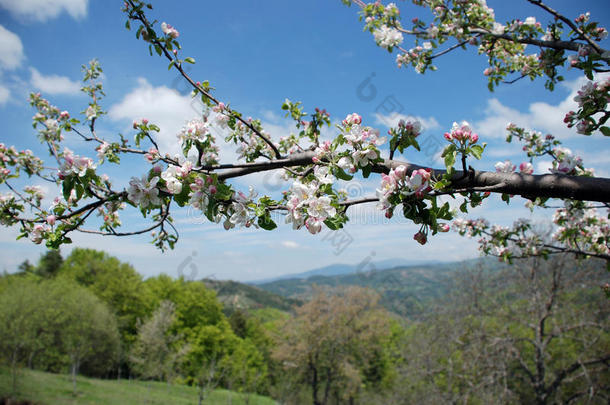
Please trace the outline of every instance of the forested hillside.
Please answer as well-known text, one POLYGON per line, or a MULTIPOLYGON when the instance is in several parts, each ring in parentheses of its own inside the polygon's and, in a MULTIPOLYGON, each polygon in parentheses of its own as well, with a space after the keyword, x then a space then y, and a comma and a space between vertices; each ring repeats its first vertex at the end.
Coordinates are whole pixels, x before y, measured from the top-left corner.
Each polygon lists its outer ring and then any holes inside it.
POLYGON ((127 403, 135 394, 120 380, 137 380, 132 389, 140 392, 147 382, 165 382, 168 392, 174 388, 186 402, 215 403, 234 394, 218 394, 219 388, 239 392, 244 403, 265 400, 255 395, 268 396, 283 404, 451 404, 456 403, 521 404, 579 403, 585 396, 590 404, 607 404, 610 378, 610 306, 601 288, 608 276, 601 261, 578 261, 568 256, 515 261, 511 266, 488 260, 446 265, 415 266, 329 277, 318 276, 305 280, 282 280, 268 285, 300 299, 288 299, 241 283, 212 280, 188 281, 161 275, 144 280, 133 267, 97 250, 75 249, 65 259, 58 251, 48 251, 36 264, 22 263, 19 273, 0 276, 0 398, 17 398, 55 403, 49 380, 61 384, 64 398, 103 398, 106 381, 81 379, 79 375, 119 381, 113 401, 127 403), (37 390, 29 390, 34 378, 41 381, 37 390), (30 371, 65 374, 62 378, 30 371))
POLYGON ((260 288, 288 298, 306 300, 310 299, 315 287, 326 290, 330 290, 342 286, 359 286, 373 289, 381 295, 380 304, 390 311, 399 315, 410 317, 415 317, 420 315, 428 309, 430 302, 445 295, 450 288, 456 274, 467 269, 480 269, 490 272, 497 271, 505 266, 496 260, 484 259, 477 259, 464 262, 407 266, 403 266, 387 269, 377 269, 333 276, 326 276, 318 275, 303 279, 299 278, 279 280, 268 283, 258 284, 260 288))
POLYGON ((212 279, 203 279, 202 282, 209 288, 215 291, 218 299, 223 305, 223 310, 228 316, 236 310, 251 310, 265 308, 273 308, 282 311, 291 311, 294 307, 303 303, 303 301, 299 299, 288 298, 260 288, 246 284, 233 281, 228 281, 212 279))

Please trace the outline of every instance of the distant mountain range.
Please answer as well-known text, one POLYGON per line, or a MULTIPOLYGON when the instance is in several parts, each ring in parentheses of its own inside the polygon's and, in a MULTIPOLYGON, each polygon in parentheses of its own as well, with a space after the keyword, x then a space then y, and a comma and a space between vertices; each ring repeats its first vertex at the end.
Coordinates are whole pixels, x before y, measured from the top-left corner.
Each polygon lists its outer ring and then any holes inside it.
POLYGON ((207 287, 216 291, 218 299, 223 303, 225 313, 229 314, 238 309, 250 310, 270 307, 287 312, 309 300, 316 289, 331 290, 338 287, 359 286, 373 289, 380 294, 380 303, 388 310, 404 317, 413 318, 419 317, 431 309, 430 303, 446 294, 450 288, 457 271, 475 266, 483 266, 487 269, 493 270, 503 266, 494 258, 480 258, 465 261, 448 263, 407 261, 403 259, 394 259, 375 262, 369 262, 358 265, 336 264, 301 273, 278 277, 269 281, 260 280, 254 285, 236 282, 206 279, 202 280, 207 287))
POLYGON ((307 279, 313 276, 336 276, 355 273, 365 273, 373 271, 390 269, 392 268, 419 265, 433 265, 441 262, 425 260, 410 260, 399 258, 392 258, 379 261, 365 260, 357 264, 334 264, 300 273, 288 274, 276 277, 246 282, 248 284, 257 285, 270 283, 275 281, 291 279, 307 279))

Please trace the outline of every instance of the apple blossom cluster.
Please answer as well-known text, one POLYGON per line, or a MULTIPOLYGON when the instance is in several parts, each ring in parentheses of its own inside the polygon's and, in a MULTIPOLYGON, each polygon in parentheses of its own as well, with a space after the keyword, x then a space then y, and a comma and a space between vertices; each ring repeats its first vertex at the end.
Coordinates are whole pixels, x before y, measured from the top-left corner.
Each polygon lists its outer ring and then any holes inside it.
MULTIPOLYGON (((427 242, 427 236, 430 231, 434 234, 438 232, 448 232, 450 228, 449 224, 444 222, 453 219, 454 215, 447 201, 439 207, 436 196, 430 192, 450 183, 445 180, 434 180, 431 169, 425 168, 409 169, 404 164, 391 169, 388 174, 382 174, 381 186, 375 191, 378 201, 377 208, 385 211, 386 218, 392 218, 396 207, 401 205, 404 217, 421 226, 419 230, 412 238, 422 245, 427 242)), ((477 200, 476 195, 472 201, 477 200)))
POLYGON ((445 165, 449 174, 453 172, 453 167, 457 158, 458 154, 461 155, 462 169, 465 173, 466 169, 466 159, 469 155, 478 160, 481 158, 487 143, 478 144, 479 137, 478 134, 474 133, 469 123, 463 120, 460 124, 454 121, 450 132, 445 132, 444 137, 450 144, 444 148, 441 156, 444 160, 445 165))
MULTIPOLYGON (((231 229, 236 226, 249 227, 253 225, 256 227, 257 223, 255 222, 256 216, 251 210, 253 204, 253 199, 257 197, 257 192, 250 186, 248 195, 240 191, 233 193, 231 200, 232 200, 231 205, 225 207, 225 211, 226 219, 222 226, 227 230, 231 229)), ((218 222, 222 218, 222 214, 220 211, 214 219, 218 222)))
MULTIPOLYGON (((204 119, 194 119, 186 123, 177 136, 182 145, 183 151, 186 157, 193 146, 197 149, 199 163, 195 162, 195 166, 201 165, 204 166, 209 166, 218 164, 218 156, 219 150, 214 136, 211 134, 208 120, 204 116, 204 119)), ((191 171, 185 168, 185 172, 191 171)))
POLYGON ((162 32, 166 35, 174 39, 178 38, 179 36, 179 32, 172 26, 164 22, 161 25, 162 32))
POLYGON ((574 155, 570 149, 562 147, 555 147, 552 152, 555 159, 552 163, 552 168, 549 170, 554 173, 567 174, 574 174, 579 175, 578 170, 583 171, 582 160, 579 156, 574 155))
POLYGON ((82 177, 86 175, 89 170, 95 170, 96 166, 91 158, 75 155, 69 148, 64 148, 64 152, 60 155, 63 160, 58 171, 58 177, 63 180, 73 174, 82 177))
POLYGON ((436 67, 430 63, 433 47, 431 42, 424 42, 421 46, 419 45, 409 49, 403 53, 398 53, 395 60, 398 67, 400 68, 406 65, 412 65, 417 73, 423 74, 427 69, 436 70, 436 67))
POLYGON ((392 158, 395 150, 397 150, 401 153, 410 146, 412 146, 419 151, 420 149, 419 145, 416 139, 422 132, 422 127, 421 122, 416 119, 406 119, 408 120, 400 119, 396 128, 392 128, 388 130, 388 134, 391 136, 390 141, 390 158, 392 158))
POLYGON ((127 190, 127 197, 129 201, 145 210, 155 208, 161 204, 161 200, 159 197, 159 190, 156 186, 160 179, 158 176, 153 176, 150 180, 148 175, 144 175, 140 178, 132 177, 129 183, 129 187, 127 190))
POLYGON ((584 84, 573 99, 578 103, 579 110, 575 111, 569 111, 564 118, 564 122, 570 128, 576 126, 576 129, 579 134, 590 135, 599 129, 604 136, 610 136, 610 127, 605 125, 610 116, 610 114, 607 110, 607 106, 610 99, 610 77, 606 77, 605 79, 599 82, 590 81, 584 84))
POLYGON ((31 150, 17 151, 14 146, 7 147, 4 143, 0 143, 0 185, 9 179, 14 177, 18 177, 22 169, 28 176, 39 175, 43 169, 43 161, 34 155, 31 150))
POLYGON ((230 117, 229 113, 224 102, 220 102, 216 105, 212 109, 215 114, 214 119, 216 124, 222 129, 227 128, 230 117))
POLYGON ((379 131, 370 127, 362 127, 362 119, 358 114, 354 113, 347 116, 342 123, 343 136, 348 146, 353 150, 351 157, 355 166, 364 167, 377 160, 380 156, 377 146, 381 145, 386 142, 386 137, 379 137, 379 131))
POLYGON ((605 40, 608 36, 608 32, 606 28, 599 26, 597 22, 590 22, 590 14, 591 13, 587 12, 580 15, 573 20, 578 26, 583 33, 590 36, 597 41, 605 40))
MULTIPOLYGON (((295 122, 296 128, 301 130, 296 134, 292 133, 288 136, 280 137, 278 148, 282 153, 291 154, 304 151, 305 149, 312 148, 318 151, 316 154, 321 156, 324 152, 321 148, 325 149, 326 153, 330 151, 330 141, 324 141, 321 146, 319 138, 321 130, 325 125, 330 126, 330 115, 325 109, 315 108, 315 112, 310 115, 310 120, 304 120, 308 114, 304 112, 300 102, 292 102, 287 98, 282 105, 281 109, 287 111, 286 116, 290 116, 295 122), (300 145, 304 141, 309 141, 310 145, 300 145)), ((318 162, 315 157, 314 163, 318 162)))
POLYGON ((231 142, 237 145, 236 153, 238 154, 238 159, 243 159, 247 162, 252 162, 262 156, 270 157, 273 153, 271 147, 257 134, 261 134, 268 138, 268 134, 263 130, 260 120, 255 120, 249 117, 246 120, 247 125, 242 122, 237 122, 233 125, 231 133, 225 138, 225 142, 231 142), (255 128, 258 132, 253 131, 252 128, 255 128))
MULTIPOLYGON (((286 197, 287 202, 286 205, 288 211, 285 220, 286 223, 292 223, 293 229, 299 229, 305 226, 311 234, 316 234, 321 231, 324 223, 328 218, 334 217, 337 213, 336 208, 332 205, 332 201, 330 197, 326 195, 321 195, 320 185, 325 183, 320 183, 315 181, 305 184, 297 179, 292 185, 286 197)), ((316 174, 316 178, 320 178, 328 185, 328 181, 332 182, 327 171, 322 170, 318 170, 316 174)))
POLYGON ((333 170, 340 169, 339 177, 344 180, 350 180, 352 175, 360 168, 365 174, 367 178, 373 164, 382 161, 380 152, 378 147, 386 142, 386 137, 380 137, 377 129, 362 125, 362 117, 356 113, 352 113, 347 115, 338 128, 341 131, 339 136, 332 141, 324 141, 315 147, 313 161, 315 163, 328 162, 332 165, 333 170))
POLYGON ((480 236, 479 243, 479 249, 486 254, 497 256, 502 260, 509 262, 514 258, 539 255, 547 255, 554 252, 581 252, 591 255, 607 256, 610 252, 610 222, 606 216, 600 215, 599 210, 582 201, 564 200, 564 208, 558 208, 553 217, 553 221, 557 227, 551 237, 557 243, 553 245, 546 244, 537 233, 532 230, 532 223, 528 220, 520 219, 514 223, 512 227, 492 226, 484 219, 478 219, 472 220, 459 218, 453 221, 453 228, 461 235, 472 237, 480 236))
POLYGON ((532 131, 528 131, 513 124, 508 124, 507 129, 508 133, 506 141, 511 143, 513 136, 524 143, 523 150, 531 158, 546 156, 550 156, 553 160, 550 172, 554 173, 585 176, 593 176, 593 169, 585 168, 581 158, 573 153, 570 149, 560 146, 561 142, 555 139, 553 135, 548 134, 543 136, 540 132, 532 131))
POLYGON ((554 239, 564 244, 568 247, 577 250, 583 250, 603 255, 610 255, 610 222, 607 216, 600 215, 597 209, 593 208, 588 204, 581 201, 565 200, 564 204, 564 208, 559 208, 555 213, 553 217, 554 223, 558 226, 553 235, 554 239))
POLYGON ((496 170, 496 172, 503 173, 511 173, 515 171, 517 167, 513 164, 512 164, 510 160, 506 160, 503 162, 497 162, 494 166, 496 170))
POLYGON ((404 197, 415 195, 417 198, 421 198, 432 189, 430 181, 431 179, 431 169, 418 169, 413 171, 410 176, 407 176, 407 170, 406 166, 401 165, 396 168, 390 170, 389 174, 382 174, 382 178, 380 188, 376 190, 376 194, 379 199, 378 208, 382 210, 386 210, 386 216, 391 218, 394 205, 389 200, 397 193, 404 197))
POLYGON ((205 141, 210 136, 210 132, 209 127, 207 122, 200 119, 195 119, 188 121, 177 135, 178 139, 182 142, 185 142, 186 140, 197 141, 205 141))
MULTIPOLYGON (((122 224, 119 214, 119 211, 125 209, 126 204, 118 201, 112 201, 114 202, 109 202, 98 208, 97 215, 102 218, 103 224, 100 229, 111 232, 113 230, 123 225, 122 224)), ((54 225, 55 220, 55 216, 51 216, 51 221, 49 221, 49 217, 47 217, 47 223, 50 225, 54 225)))
POLYGON ((403 37, 402 33, 395 28, 386 25, 382 25, 381 27, 374 30, 373 33, 376 42, 379 46, 384 48, 391 52, 393 48, 400 46, 403 41, 403 37))
POLYGON ((0 193, 0 224, 5 226, 9 226, 13 225, 18 222, 19 215, 23 210, 23 205, 18 201, 13 193, 0 193))
POLYGON ((530 175, 533 174, 534 170, 532 163, 528 162, 522 162, 519 167, 519 169, 522 174, 526 174, 530 175))
MULTIPOLYGON (((91 134, 86 136, 73 127, 78 122, 39 95, 32 95, 31 103, 38 110, 33 120, 42 142, 46 142, 59 167, 50 170, 63 192, 49 208, 44 207, 44 196, 40 187, 27 185, 21 192, 0 195, 0 224, 22 223, 21 236, 54 248, 69 241, 66 234, 79 228, 91 213, 98 213, 101 233, 117 235, 116 229, 122 225, 118 213, 129 204, 139 209, 144 217, 150 214, 155 224, 142 232, 153 231, 153 241, 157 246, 172 245, 178 239, 163 227, 171 226, 170 205, 190 206, 227 230, 237 227, 258 227, 270 230, 276 227, 269 213, 274 210, 286 210, 285 221, 295 229, 305 228, 312 234, 319 234, 324 226, 336 231, 347 221, 347 206, 365 201, 349 201, 345 192, 332 189, 337 180, 351 180, 360 169, 364 177, 392 168, 381 176, 381 183, 376 192, 379 207, 389 219, 400 205, 404 216, 421 226, 412 239, 425 245, 429 233, 447 232, 455 215, 448 202, 439 204, 438 195, 460 193, 464 200, 459 210, 467 213, 467 206, 475 207, 490 193, 468 186, 466 159, 471 156, 480 160, 485 146, 467 122, 455 123, 444 136, 448 143, 443 152, 447 173, 437 177, 430 169, 383 162, 379 148, 386 140, 373 128, 363 125, 361 115, 350 113, 338 126, 340 133, 333 141, 319 141, 321 129, 330 123, 329 113, 316 108, 310 119, 299 104, 286 100, 282 107, 294 120, 300 133, 282 137, 276 145, 264 131, 260 120, 246 118, 212 96, 210 83, 192 81, 182 69, 182 62, 195 63, 193 58, 177 59, 179 31, 163 22, 159 35, 144 15, 144 2, 128 0, 124 6, 130 20, 141 24, 136 34, 148 43, 149 49, 170 60, 170 64, 194 85, 193 96, 200 96, 208 108, 202 117, 187 122, 177 135, 182 147, 182 156, 161 155, 153 135, 161 129, 144 118, 134 123, 136 149, 122 136, 119 142, 109 142, 97 136, 93 125, 104 114, 98 102, 103 95, 101 83, 95 83, 102 71, 96 60, 85 68, 85 92, 92 98, 84 111, 91 134), (230 168, 227 178, 265 166, 260 157, 271 161, 273 168, 284 167, 284 177, 292 179, 292 185, 279 202, 258 194, 251 187, 247 193, 235 190, 218 173, 230 168), (153 166, 144 175, 132 177, 126 190, 113 191, 106 175, 98 176, 96 169, 106 162, 118 163, 122 152, 143 155, 153 166), (229 131, 225 141, 236 144, 238 156, 247 163, 219 165, 219 150, 211 130, 213 124, 229 131), (72 130, 95 145, 99 163, 59 146, 64 132, 72 130), (290 162, 290 155, 300 153, 306 156, 305 163, 290 162), (464 176, 454 175, 454 164, 460 158, 464 176), (26 206, 34 212, 33 219, 21 220, 26 206), (465 186, 457 191, 450 186, 456 180, 465 186), (151 142, 152 146, 140 149, 141 141, 151 142)), ((561 39, 560 23, 544 28, 532 17, 500 25, 484 0, 447 1, 435 0, 413 0, 433 10, 434 20, 430 25, 413 18, 413 31, 402 29, 396 4, 383 5, 380 1, 363 6, 363 19, 378 44, 388 50, 399 49, 398 63, 412 63, 422 72, 431 66, 432 52, 451 36, 465 45, 478 46, 490 59, 489 80, 497 80, 512 72, 534 77, 543 73, 556 80, 554 68, 564 62, 559 54, 524 55, 525 42, 535 40, 541 35, 545 42, 561 39), (409 51, 400 48, 404 35, 415 33, 416 46, 409 51)), ((510 228, 489 225, 486 221, 455 220, 452 226, 460 233, 481 237, 481 250, 507 259, 528 254, 545 254, 547 249, 525 221, 518 221, 510 228)), ((557 241, 573 249, 579 246, 607 255, 608 220, 588 211, 591 207, 571 205, 556 213, 557 241)), ((530 158, 546 155, 553 157, 553 172, 574 175, 589 175, 581 160, 553 138, 511 126, 508 132, 526 143, 525 150, 530 158)), ((19 169, 38 176, 42 171, 42 162, 29 151, 20 152, 0 144, 0 183, 18 175, 19 169)), ((423 129, 417 120, 401 120, 396 127, 389 130, 390 156, 411 146, 419 150, 417 139, 423 129)), ((607 102, 607 83, 584 87, 577 97, 581 110, 593 103, 607 102)), ((575 23, 595 39, 604 36, 585 16, 575 23)), ((582 44, 576 68, 598 56, 589 45, 582 44)), ((497 171, 512 173, 517 168, 509 161, 496 164, 497 171)), ((532 161, 519 164, 521 173, 532 174, 532 161)))
POLYGON ((452 225, 453 229, 463 236, 473 237, 480 235, 482 231, 486 229, 490 226, 489 221, 483 218, 473 219, 458 218, 453 221, 452 225))
POLYGON ((560 145, 560 141, 556 140, 554 136, 550 134, 544 135, 540 132, 526 130, 517 126, 513 123, 509 123, 506 128, 507 132, 506 142, 511 143, 514 136, 516 138, 524 144, 523 151, 527 153, 527 156, 531 158, 538 157, 550 154, 553 148, 560 145))
MULTIPOLYGON (((366 23, 364 28, 373 34, 378 45, 391 51, 395 47, 399 49, 396 61, 398 67, 412 65, 417 73, 423 73, 427 70, 437 70, 431 62, 436 56, 432 52, 451 38, 456 40, 457 44, 448 48, 447 52, 464 45, 477 46, 479 53, 487 56, 490 66, 484 70, 491 89, 504 81, 506 77, 513 74, 532 79, 543 75, 547 77, 546 87, 551 90, 563 79, 556 69, 565 65, 582 69, 591 78, 591 71, 603 68, 597 61, 604 57, 599 49, 592 46, 590 41, 601 41, 607 37, 608 32, 596 22, 591 22, 589 13, 582 14, 574 20, 578 29, 569 29, 568 36, 563 35, 563 22, 556 18, 545 27, 532 16, 523 19, 514 19, 504 24, 496 21, 494 10, 486 5, 486 0, 472 0, 448 2, 444 0, 412 0, 413 4, 429 8, 434 19, 428 24, 416 17, 412 19, 412 28, 406 31, 400 24, 400 13, 394 3, 384 6, 381 1, 366 4, 361 1, 354 1, 362 8, 361 17, 366 23), (407 50, 400 47, 404 33, 414 36, 416 45, 407 50), (540 46, 540 53, 525 54, 526 45, 532 43, 540 46), (578 51, 574 52, 574 47, 566 45, 569 41, 578 45, 578 51), (566 59, 566 50, 570 53, 566 59)), ((352 1, 342 0, 345 4, 350 5, 352 1)))
POLYGON ((70 130, 72 124, 78 122, 78 120, 70 120, 70 114, 66 111, 61 111, 56 107, 50 104, 49 101, 43 98, 40 93, 31 93, 29 98, 30 104, 38 110, 32 119, 34 128, 38 130, 39 140, 52 143, 63 141, 62 130, 70 130))
POLYGON ((468 122, 464 121, 460 124, 454 121, 451 131, 444 134, 445 139, 450 142, 454 143, 456 141, 462 144, 473 144, 477 142, 479 138, 477 134, 473 132, 468 122))
POLYGON ((452 226, 460 235, 472 238, 479 236, 479 250, 483 253, 487 255, 497 256, 501 261, 511 262, 513 258, 517 258, 530 256, 545 255, 550 252, 538 234, 531 231, 531 224, 529 220, 519 219, 513 223, 513 227, 508 227, 496 225, 491 226, 487 220, 481 218, 472 220, 459 218, 454 220, 452 226))

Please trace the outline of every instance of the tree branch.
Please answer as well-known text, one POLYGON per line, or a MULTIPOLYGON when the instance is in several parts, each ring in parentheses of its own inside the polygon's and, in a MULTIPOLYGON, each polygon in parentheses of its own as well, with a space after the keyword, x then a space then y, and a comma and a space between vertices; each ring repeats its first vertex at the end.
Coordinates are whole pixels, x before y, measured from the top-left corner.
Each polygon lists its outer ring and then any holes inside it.
MULTIPOLYGON (((561 174, 530 175, 518 173, 503 173, 483 171, 473 171, 466 174, 472 174, 465 177, 463 171, 455 171, 453 175, 452 189, 469 189, 484 188, 492 192, 518 195, 530 199, 538 197, 547 198, 557 198, 601 202, 610 202, 610 179, 604 178, 565 175, 561 174)), ((314 152, 296 153, 287 157, 266 162, 255 163, 248 167, 232 169, 219 174, 219 179, 224 180, 253 173, 277 169, 283 167, 292 167, 313 164, 314 152)), ((373 166, 372 171, 378 173, 388 173, 392 169, 402 165, 406 167, 408 175, 415 170, 426 167, 397 160, 384 160, 384 162, 373 166)), ((433 169, 433 175, 439 177, 447 173, 445 169, 433 169)))

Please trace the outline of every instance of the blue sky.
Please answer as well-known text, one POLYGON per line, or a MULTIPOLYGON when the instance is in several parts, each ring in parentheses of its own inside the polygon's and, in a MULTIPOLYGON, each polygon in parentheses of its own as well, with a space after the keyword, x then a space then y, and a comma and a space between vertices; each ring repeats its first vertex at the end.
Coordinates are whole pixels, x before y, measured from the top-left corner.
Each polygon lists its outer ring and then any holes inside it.
MULTIPOLYGON (((391 111, 422 118, 427 131, 422 134, 434 151, 443 145, 442 135, 454 121, 468 120, 488 145, 487 157, 472 166, 493 171, 494 162, 508 158, 517 164, 523 160, 519 146, 505 144, 503 127, 509 122, 556 135, 601 176, 610 177, 608 140, 599 135, 587 139, 564 127, 561 121, 579 84, 578 72, 566 71, 566 83, 551 93, 544 90, 542 81, 522 80, 489 93, 483 74, 485 59, 472 52, 457 51, 438 60, 439 71, 420 75, 406 69, 399 70, 388 52, 376 46, 370 34, 363 32, 354 7, 345 8, 339 0, 315 0, 304 2, 272 0, 261 2, 238 0, 232 2, 156 1, 152 17, 178 27, 184 56, 192 56, 198 61, 189 72, 195 80, 210 80, 219 98, 245 114, 262 119, 268 132, 277 138, 293 130, 279 108, 285 98, 302 101, 307 111, 325 107, 337 122, 353 111, 361 113, 366 124, 387 131, 386 123, 399 119, 391 111)), ((176 147, 175 135, 186 120, 196 117, 201 107, 189 99, 187 88, 159 57, 150 57, 144 43, 124 28, 121 1, 81 0, 0 0, 0 142, 44 154, 31 127, 32 110, 26 101, 29 91, 41 91, 53 104, 76 115, 86 107, 87 98, 79 92, 80 66, 95 57, 102 63, 106 95, 101 105, 109 114, 97 123, 99 132, 112 140, 119 131, 128 135, 131 121, 145 117, 161 126, 160 144, 169 149, 176 147)), ((358 263, 372 256, 377 260, 399 257, 416 260, 459 260, 478 256, 476 242, 451 233, 435 236, 423 248, 412 239, 416 227, 397 217, 388 222, 372 206, 358 207, 340 239, 324 232, 314 237, 304 230, 294 232, 279 219, 280 227, 274 232, 247 229, 226 231, 187 210, 175 212, 181 239, 174 251, 163 254, 152 248, 147 237, 117 238, 74 235, 75 245, 100 249, 131 263, 146 277, 163 272, 176 276, 181 272, 224 279, 250 280, 303 271, 333 263, 358 263)), ((44 249, 27 241, 15 241, 16 229, 0 228, 0 270, 13 271, 25 258, 35 261, 44 249)), ((487 217, 492 222, 509 224, 519 216, 547 222, 551 212, 529 213, 518 198, 508 207, 494 197, 471 215, 487 217)), ((592 18, 608 26, 610 13, 606 1, 565 1, 550 1, 552 6, 570 17, 591 10, 592 18)), ((549 19, 525 1, 489 1, 498 21, 536 16, 544 23, 549 19)), ((249 176, 234 183, 242 190, 252 183, 260 194, 278 195, 278 178, 271 174, 249 176)), ((119 185, 149 168, 138 158, 118 168, 104 165, 102 171, 116 177, 119 185)), ((346 185, 352 196, 373 194, 379 179, 355 180, 346 185)), ((433 154, 408 154, 403 159, 439 168, 433 154)), ((69 147, 94 158, 94 154, 74 139, 67 139, 69 147)), ((135 227, 142 221, 126 212, 122 222, 135 227)), ((403 17, 414 15, 422 15, 416 8, 402 8, 403 17)), ((548 168, 542 162, 535 170, 541 174, 548 168)))

